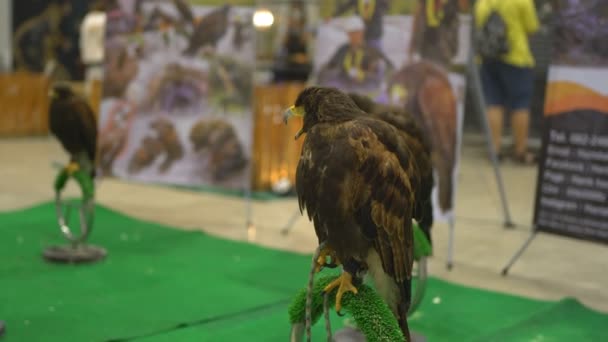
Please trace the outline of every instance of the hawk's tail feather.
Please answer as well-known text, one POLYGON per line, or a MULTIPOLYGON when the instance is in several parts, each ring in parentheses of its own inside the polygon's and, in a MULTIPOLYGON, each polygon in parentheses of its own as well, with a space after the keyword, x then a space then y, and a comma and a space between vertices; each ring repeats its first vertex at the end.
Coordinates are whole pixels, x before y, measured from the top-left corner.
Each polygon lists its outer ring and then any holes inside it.
POLYGON ((406 341, 411 342, 411 336, 407 320, 409 309, 411 305, 412 280, 411 276, 403 282, 400 287, 400 300, 397 305, 397 320, 404 337, 406 338, 406 341))
POLYGON ((411 300, 411 279, 406 279, 401 286, 393 278, 384 272, 379 254, 373 249, 368 255, 366 262, 368 266, 368 275, 371 276, 377 292, 391 310, 398 322, 401 330, 407 341, 411 341, 410 337, 409 328, 407 321, 407 315, 411 300))
POLYGON ((422 205, 421 210, 422 211, 420 221, 417 222, 422 231, 425 235, 430 244, 432 244, 431 233, 431 228, 433 224, 434 220, 433 213, 433 206, 432 201, 429 197, 429 199, 425 201, 422 205))

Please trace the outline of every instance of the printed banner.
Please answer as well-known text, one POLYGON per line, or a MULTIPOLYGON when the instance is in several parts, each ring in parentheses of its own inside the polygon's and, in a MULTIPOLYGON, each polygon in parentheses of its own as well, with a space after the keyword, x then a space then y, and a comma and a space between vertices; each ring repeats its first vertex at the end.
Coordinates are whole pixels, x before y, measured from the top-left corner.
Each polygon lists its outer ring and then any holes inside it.
POLYGON ((608 4, 604 1, 562 1, 557 4, 554 58, 550 67, 545 107, 545 122, 536 196, 534 222, 538 230, 587 240, 608 242, 608 87, 606 81, 608 77, 608 39, 608 4))
POLYGON ((108 11, 106 34, 106 57, 104 86, 100 120, 99 163, 100 174, 148 182, 156 182, 192 186, 210 185, 238 189, 249 186, 252 137, 252 84, 255 56, 252 17, 254 8, 226 4, 217 6, 197 5, 195 1, 151 1, 119 0, 116 6, 108 11))
POLYGON ((46 70, 51 71, 54 79, 69 80, 82 80, 84 76, 84 67, 80 60, 79 39, 80 25, 85 15, 94 4, 94 0, 65 0, 61 1, 55 0, 21 0, 12 2, 13 50, 13 62, 16 70, 23 70, 35 73, 41 73, 46 70))
POLYGON ((433 195, 436 220, 447 220, 453 213, 454 190, 458 165, 465 92, 465 68, 470 48, 470 31, 471 19, 468 0, 332 0, 321 3, 321 14, 324 19, 317 34, 313 79, 316 84, 336 87, 349 92, 355 92, 367 95, 379 102, 402 107, 417 119, 432 143, 436 183, 433 195))

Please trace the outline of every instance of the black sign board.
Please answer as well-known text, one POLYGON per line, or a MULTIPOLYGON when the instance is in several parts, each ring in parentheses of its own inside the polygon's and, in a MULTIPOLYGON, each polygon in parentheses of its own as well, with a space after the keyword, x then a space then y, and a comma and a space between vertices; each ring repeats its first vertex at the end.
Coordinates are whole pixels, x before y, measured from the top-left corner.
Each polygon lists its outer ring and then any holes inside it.
POLYGON ((541 158, 539 170, 534 219, 537 230, 593 241, 608 243, 608 114, 597 110, 573 110, 551 115, 546 117, 541 158))

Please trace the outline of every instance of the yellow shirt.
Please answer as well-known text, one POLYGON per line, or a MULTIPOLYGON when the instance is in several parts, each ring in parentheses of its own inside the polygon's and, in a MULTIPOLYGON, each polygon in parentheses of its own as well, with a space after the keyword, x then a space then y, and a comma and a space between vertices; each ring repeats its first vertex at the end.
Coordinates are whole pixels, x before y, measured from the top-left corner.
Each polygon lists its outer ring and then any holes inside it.
POLYGON ((528 36, 537 31, 539 27, 539 22, 533 0, 477 0, 475 6, 476 27, 479 28, 485 23, 491 12, 494 8, 499 13, 505 22, 507 27, 507 38, 509 46, 509 52, 501 58, 506 63, 521 67, 530 67, 534 66, 535 62, 529 47, 528 36))

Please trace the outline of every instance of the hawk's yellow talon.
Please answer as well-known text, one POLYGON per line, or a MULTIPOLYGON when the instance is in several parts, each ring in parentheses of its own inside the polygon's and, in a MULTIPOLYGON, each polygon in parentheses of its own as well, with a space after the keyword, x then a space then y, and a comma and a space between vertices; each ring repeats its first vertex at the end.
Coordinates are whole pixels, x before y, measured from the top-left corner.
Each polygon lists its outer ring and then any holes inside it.
POLYGON ((76 172, 80 169, 79 164, 75 162, 70 162, 65 168, 66 172, 70 175, 74 174, 76 172))
POLYGON ((326 260, 327 256, 331 256, 331 262, 334 264, 339 265, 340 263, 336 255, 335 251, 334 251, 328 247, 323 247, 320 252, 319 256, 316 261, 315 272, 315 273, 320 271, 326 264, 326 260))
POLYGON ((352 277, 350 273, 346 272, 342 272, 340 276, 325 287, 324 292, 328 292, 332 291, 336 287, 338 287, 335 306, 337 312, 341 312, 341 302, 343 295, 347 292, 351 292, 356 295, 358 292, 357 288, 352 284, 352 277))

